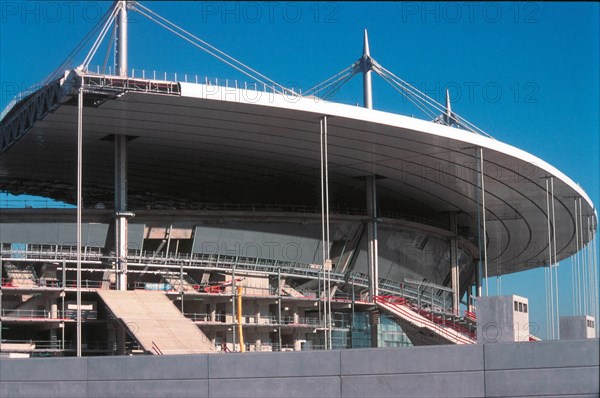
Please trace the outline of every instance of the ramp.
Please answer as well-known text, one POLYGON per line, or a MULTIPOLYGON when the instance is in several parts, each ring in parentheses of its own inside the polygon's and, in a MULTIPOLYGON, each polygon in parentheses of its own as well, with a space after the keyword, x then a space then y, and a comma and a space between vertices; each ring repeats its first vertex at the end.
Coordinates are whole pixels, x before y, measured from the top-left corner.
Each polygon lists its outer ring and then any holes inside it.
POLYGON ((214 346, 202 331, 190 320, 184 317, 164 293, 156 291, 122 291, 98 290, 98 294, 110 311, 139 343, 145 351, 157 355, 193 354, 215 352, 214 346))
POLYGON ((472 344, 476 343, 474 334, 467 329, 459 325, 454 325, 430 314, 429 316, 419 313, 418 309, 404 298, 392 296, 377 296, 374 300, 379 308, 393 315, 401 326, 411 341, 416 345, 455 344, 472 344))

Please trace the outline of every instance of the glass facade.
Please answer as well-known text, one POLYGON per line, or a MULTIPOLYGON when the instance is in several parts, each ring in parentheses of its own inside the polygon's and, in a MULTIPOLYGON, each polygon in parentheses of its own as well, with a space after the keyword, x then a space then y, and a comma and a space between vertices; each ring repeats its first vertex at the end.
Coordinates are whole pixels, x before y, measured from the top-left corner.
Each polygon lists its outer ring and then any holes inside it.
MULTIPOLYGON (((352 322, 353 313, 333 313, 332 349, 337 349, 360 348, 367 348, 371 347, 371 326, 369 320, 369 313, 365 312, 358 312, 354 313, 354 322, 352 322)), ((412 346, 412 344, 402 329, 392 318, 381 313, 378 334, 378 347, 399 347, 412 346)), ((307 335, 307 341, 310 347, 314 349, 324 348, 324 338, 323 333, 312 333, 307 335)))
POLYGON ((378 347, 400 347, 411 346, 413 345, 399 325, 392 318, 385 314, 381 314, 378 335, 378 347))

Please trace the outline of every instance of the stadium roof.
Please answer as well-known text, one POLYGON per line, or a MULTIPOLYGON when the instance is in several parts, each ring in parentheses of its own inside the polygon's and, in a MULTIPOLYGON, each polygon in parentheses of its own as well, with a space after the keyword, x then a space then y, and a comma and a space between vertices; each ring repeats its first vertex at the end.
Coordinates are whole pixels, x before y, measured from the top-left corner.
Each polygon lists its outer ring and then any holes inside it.
POLYGON ((132 209, 160 204, 182 209, 186 203, 223 202, 289 203, 303 205, 319 205, 320 121, 327 115, 331 206, 364 206, 364 175, 377 175, 378 194, 385 210, 429 216, 458 212, 469 237, 477 241, 477 222, 480 205, 478 162, 479 147, 483 149, 486 217, 488 238, 488 259, 495 265, 489 274, 513 272, 540 266, 548 262, 548 228, 546 182, 552 177, 555 199, 557 258, 564 259, 577 251, 575 227, 575 200, 580 197, 583 217, 591 216, 595 225, 597 218, 593 203, 580 187, 557 169, 535 156, 497 140, 463 130, 400 115, 323 101, 316 98, 275 93, 267 87, 247 89, 201 84, 115 77, 70 71, 62 78, 42 88, 15 105, 0 123, 0 182, 8 192, 41 195, 73 202, 75 187, 77 121, 76 91, 83 78, 85 95, 83 167, 85 203, 90 206, 97 202, 112 202, 114 187, 114 152, 113 135, 129 135, 128 152, 129 203, 132 209))

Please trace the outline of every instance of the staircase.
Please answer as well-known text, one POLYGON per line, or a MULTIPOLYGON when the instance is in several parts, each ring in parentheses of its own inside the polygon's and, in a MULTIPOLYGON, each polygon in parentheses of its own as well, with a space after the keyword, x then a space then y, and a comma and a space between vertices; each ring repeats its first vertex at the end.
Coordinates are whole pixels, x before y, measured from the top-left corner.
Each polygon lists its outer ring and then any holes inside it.
POLYGON ((125 291, 98 290, 98 294, 107 306, 109 310, 122 324, 137 341, 146 352, 157 355, 197 354, 202 353, 215 352, 214 346, 206 336, 191 320, 187 319, 183 315, 163 292, 138 290, 125 291))
POLYGON ((375 299, 376 305, 381 309, 393 315, 401 326, 411 341, 416 345, 451 344, 475 344, 475 334, 465 327, 461 325, 450 322, 432 313, 418 308, 407 300, 403 298, 394 296, 377 296, 375 299))

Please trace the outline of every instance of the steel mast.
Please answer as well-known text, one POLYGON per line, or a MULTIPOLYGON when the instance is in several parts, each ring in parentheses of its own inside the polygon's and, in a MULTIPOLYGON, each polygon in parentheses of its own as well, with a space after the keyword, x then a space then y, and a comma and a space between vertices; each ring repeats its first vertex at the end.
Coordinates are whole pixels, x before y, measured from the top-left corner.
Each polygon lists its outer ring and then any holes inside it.
POLYGON ((363 53, 362 57, 360 60, 360 69, 363 74, 363 104, 364 108, 371 109, 373 108, 372 99, 372 84, 371 73, 373 69, 373 60, 370 55, 370 52, 368 38, 368 33, 366 29, 364 30, 363 53))

